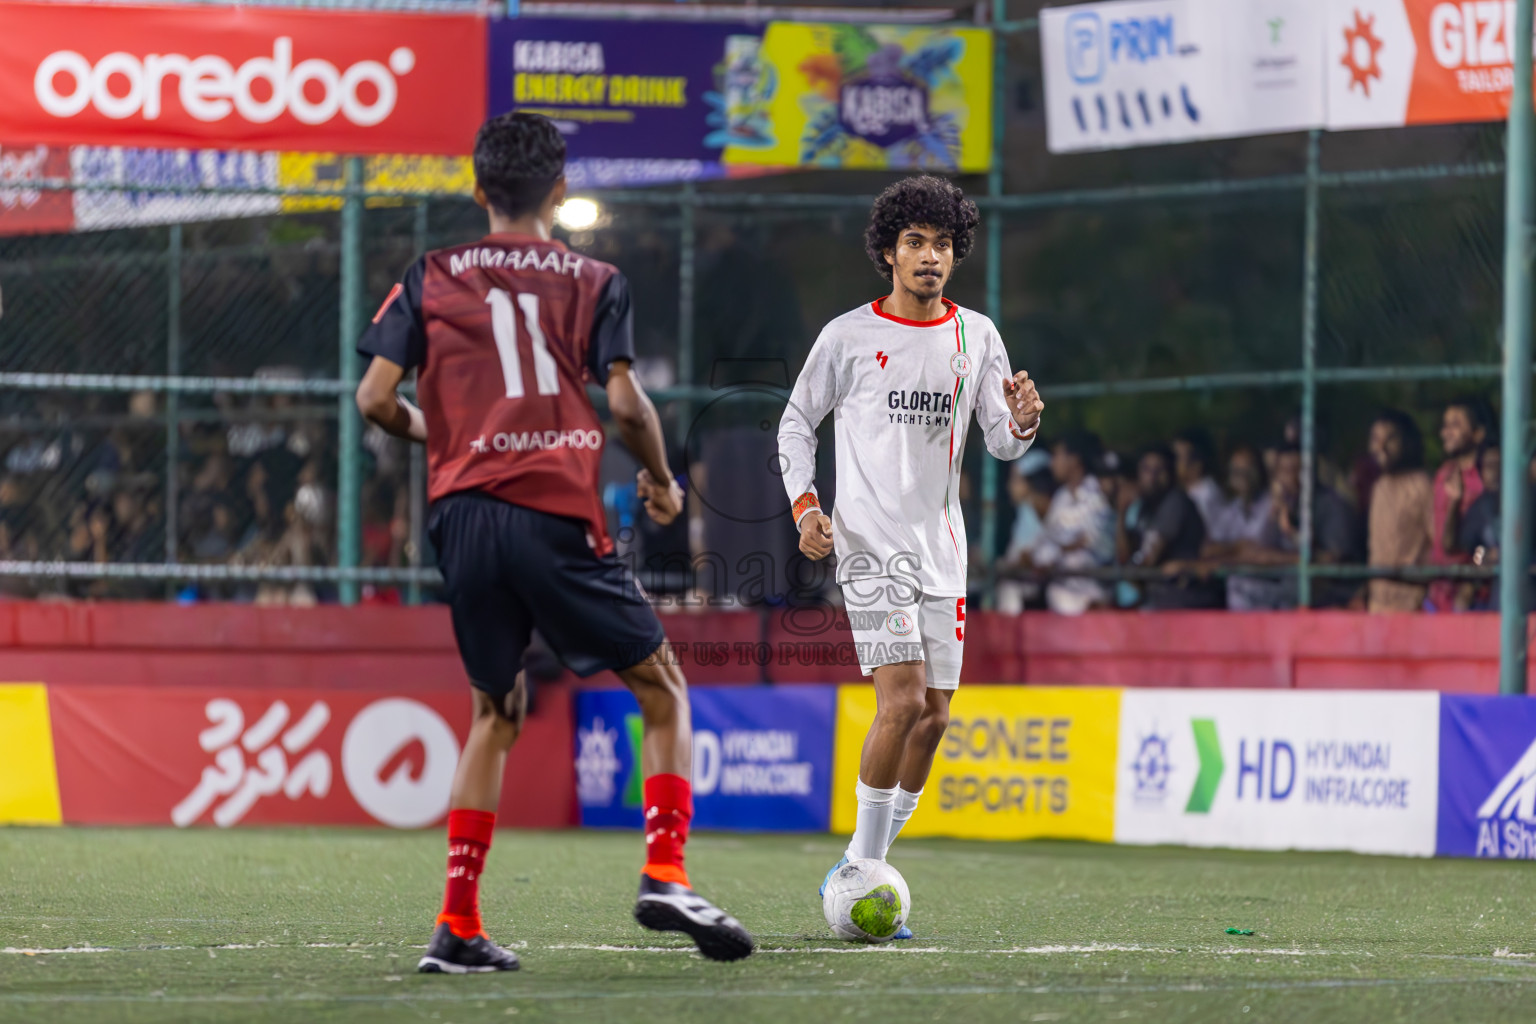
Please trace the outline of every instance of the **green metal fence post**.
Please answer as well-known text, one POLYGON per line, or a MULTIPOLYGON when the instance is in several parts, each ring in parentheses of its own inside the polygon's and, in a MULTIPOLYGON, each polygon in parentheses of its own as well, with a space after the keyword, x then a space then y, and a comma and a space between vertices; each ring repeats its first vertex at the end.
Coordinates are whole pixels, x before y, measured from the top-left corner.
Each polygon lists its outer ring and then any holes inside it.
MULTIPOLYGON (((1004 186, 1002 144, 1004 125, 1005 57, 1004 48, 1006 37, 1001 30, 1007 15, 1007 0, 992 0, 993 37, 992 88, 992 134, 987 196, 995 201, 1002 196, 1004 186)), ((997 499, 999 468, 997 459, 985 455, 982 460, 980 488, 982 518, 981 525, 981 548, 986 559, 986 573, 982 604, 989 611, 994 607, 996 582, 995 555, 997 536, 997 499)), ((987 213, 985 298, 988 316, 1001 331, 1002 308, 1001 287, 1003 214, 994 202, 987 213)))
POLYGON ((1533 244, 1536 240, 1536 198, 1533 191, 1533 126, 1532 67, 1533 0, 1519 0, 1516 11, 1513 91, 1507 130, 1506 219, 1504 282, 1503 458, 1501 483, 1502 503, 1499 586, 1501 614, 1500 691, 1505 694, 1527 693, 1527 595, 1531 546, 1527 474, 1530 445, 1533 244))
MULTIPOLYGON (((166 395, 165 424, 165 459, 166 469, 164 562, 172 565, 178 560, 179 510, 179 439, 180 397, 178 392, 172 391, 166 395)), ((183 235, 183 224, 170 224, 167 254, 167 375, 174 377, 180 375, 183 235)), ((168 584, 168 589, 174 592, 174 584, 168 584)))
MULTIPOLYGON (((409 497, 409 545, 407 554, 408 564, 411 569, 420 569, 423 558, 425 507, 425 446, 410 442, 408 479, 409 497)), ((425 253, 428 247, 429 211, 428 200, 424 197, 418 200, 413 219, 414 254, 419 257, 425 253)), ((422 589, 419 580, 413 579, 407 589, 406 604, 417 605, 421 603, 422 589)))
POLYGON ((1316 358, 1318 319, 1318 251, 1320 184, 1320 130, 1314 129, 1309 134, 1306 172, 1303 285, 1302 398, 1300 431, 1301 461, 1301 483, 1298 550, 1298 607, 1307 608, 1312 604, 1313 519, 1316 469, 1316 409, 1317 373, 1316 358))
MULTIPOLYGON (((680 195, 678 330, 677 385, 690 388, 695 382, 695 292, 696 270, 696 191, 693 182, 685 182, 680 195)), ((691 402, 685 398, 677 403, 677 438, 679 446, 685 446, 691 421, 691 402)), ((687 465, 673 468, 687 473, 687 465)), ((681 456, 686 460, 688 456, 685 450, 681 456)))
MULTIPOLYGON (((352 395, 359 376, 355 348, 362 325, 362 291, 364 283, 362 225, 363 211, 363 163, 360 157, 351 157, 346 160, 345 195, 341 216, 339 378, 344 387, 338 397, 339 449, 336 519, 337 561, 340 568, 356 568, 360 561, 360 418, 352 395)), ((356 604, 360 595, 356 581, 342 581, 339 586, 340 602, 345 605, 356 604)))

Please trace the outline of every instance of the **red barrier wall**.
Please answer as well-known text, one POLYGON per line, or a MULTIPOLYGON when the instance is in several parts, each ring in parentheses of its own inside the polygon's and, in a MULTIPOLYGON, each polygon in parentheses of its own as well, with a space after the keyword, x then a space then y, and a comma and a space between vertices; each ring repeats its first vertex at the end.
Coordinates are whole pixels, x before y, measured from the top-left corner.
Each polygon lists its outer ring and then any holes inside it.
MULTIPOLYGON (((463 743, 469 721, 470 699, 445 608, 288 609, 227 605, 0 603, 0 681, 48 683, 65 820, 101 823, 168 824, 174 807, 194 790, 204 769, 214 766, 214 751, 200 748, 198 735, 211 727, 204 710, 211 700, 233 701, 251 724, 278 699, 288 704, 295 722, 317 700, 329 705, 331 719, 312 743, 329 763, 330 790, 324 799, 295 801, 278 792, 263 795, 239 820, 252 823, 353 822, 361 824, 383 819, 355 798, 359 786, 344 778, 343 735, 356 714, 381 699, 404 698, 431 707, 463 743)), ((576 823, 574 779, 570 767, 574 741, 569 688, 543 688, 520 742, 509 757, 499 821, 513 827, 560 827, 576 823)), ((366 767, 378 783, 414 781, 435 765, 430 751, 414 740, 366 767)), ((296 771, 308 747, 287 752, 285 770, 296 771)), ((203 822, 234 793, 223 793, 196 821, 203 822)), ((260 751, 252 748, 240 756, 253 766, 260 751)))
MULTIPOLYGON (((1340 689, 1415 689, 1487 694, 1498 693, 1498 616, 1493 614, 1429 615, 1374 615, 1345 612, 1238 613, 1224 612, 1099 613, 1070 618, 1041 613, 1010 616, 974 611, 968 613, 963 680, 968 682, 1181 687, 1340 689)), ((776 681, 835 682, 859 678, 845 621, 825 629, 806 613, 773 613, 762 633, 777 660, 767 670, 776 681), (818 647, 843 645, 842 664, 817 664, 818 647)), ((667 620, 674 641, 684 636, 711 641, 729 631, 698 625, 742 617, 674 615, 667 620)), ((761 670, 733 659, 724 669, 690 668, 694 674, 711 672, 710 681, 758 681, 761 670)))
POLYGON ((1271 613, 1173 612, 1153 614, 1102 613, 1067 619, 1040 614, 1015 618, 983 616, 971 635, 987 634, 986 655, 973 660, 974 648, 966 651, 966 675, 968 679, 1017 679, 1037 683, 1181 687, 1237 687, 1317 689, 1408 689, 1491 694, 1498 692, 1498 616, 1490 614, 1436 615, 1373 615, 1343 612, 1271 613))
MULTIPOLYGON (((445 608, 296 609, 219 605, 0 603, 0 681, 48 683, 65 820, 153 824, 349 822, 421 825, 436 812, 412 796, 413 784, 448 767, 469 723, 469 699, 445 608), (426 706, 409 721, 428 722, 425 734, 389 716, 394 697, 426 706), (221 722, 237 718, 240 740, 223 735, 221 722), (284 720, 266 735, 259 723, 270 713, 284 720), (312 711, 325 720, 306 732, 303 722, 312 711)), ((965 677, 969 682, 1195 687, 1434 689, 1464 694, 1497 691, 1497 617, 1328 613, 1254 614, 1219 613, 1097 614, 1070 619, 1041 614, 1011 617, 975 612, 968 614, 965 677)), ((859 679, 846 623, 826 608, 767 613, 679 613, 665 616, 669 635, 691 681, 708 684, 843 682, 859 679)), ((570 677, 540 690, 538 707, 510 760, 500 820, 510 826, 557 827, 575 823, 571 691, 582 683, 570 677)))
MULTIPOLYGON (((966 681, 1151 686, 1437 689, 1463 693, 1497 692, 1498 617, 1488 614, 1375 616, 1342 612, 1247 614, 1218 612, 1102 613, 1067 619, 1041 613, 1012 617, 973 611, 967 617, 966 681)), ((54 684, 394 689, 462 693, 465 682, 445 608, 287 609, 230 605, 0 603, 0 679, 54 684)), ((700 612, 665 615, 668 632, 691 679, 706 683, 839 682, 859 679, 845 623, 803 608, 793 613, 700 612)))

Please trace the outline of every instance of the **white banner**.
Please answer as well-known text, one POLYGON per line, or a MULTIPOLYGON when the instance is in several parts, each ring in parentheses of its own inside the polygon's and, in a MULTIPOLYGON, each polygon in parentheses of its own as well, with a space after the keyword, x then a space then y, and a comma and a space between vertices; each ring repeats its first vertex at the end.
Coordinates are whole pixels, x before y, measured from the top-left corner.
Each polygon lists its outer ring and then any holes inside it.
POLYGON ((142 149, 76 146, 70 149, 71 177, 77 183, 124 185, 125 191, 74 191, 75 229, 87 230, 256 216, 280 212, 280 198, 273 194, 221 194, 131 190, 135 186, 237 189, 277 187, 277 157, 275 153, 142 149))
POLYGON ((1041 33, 1049 151, 1056 153, 1293 131, 1321 127, 1324 117, 1323 12, 1317 0, 1116 0, 1042 10, 1041 33))
POLYGON ((1116 842, 1266 849, 1351 850, 1364 853, 1428 856, 1435 854, 1440 700, 1438 693, 1128 690, 1122 692, 1115 830, 1116 842))
POLYGON ((1325 33, 1327 60, 1327 126, 1331 131, 1407 125, 1407 112, 1418 51, 1402 0, 1329 0, 1325 33))

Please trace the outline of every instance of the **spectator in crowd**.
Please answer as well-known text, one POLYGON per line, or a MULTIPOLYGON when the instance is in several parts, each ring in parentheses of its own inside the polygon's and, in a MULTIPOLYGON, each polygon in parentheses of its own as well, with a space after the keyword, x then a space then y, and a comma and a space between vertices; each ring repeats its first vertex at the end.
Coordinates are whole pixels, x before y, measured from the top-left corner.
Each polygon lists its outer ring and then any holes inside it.
MULTIPOLYGON (((299 511, 295 502, 290 501, 285 507, 281 519, 275 519, 264 525, 258 536, 241 553, 240 562, 263 567, 307 567, 327 564, 326 552, 314 528, 299 511)), ((263 582, 257 586, 253 601, 259 605, 281 605, 312 606, 320 600, 319 592, 307 582, 263 582)))
POLYGON ((1210 475, 1210 470, 1216 466, 1213 443, 1209 434, 1203 427, 1192 427, 1181 432, 1174 440, 1172 445, 1176 462, 1175 470, 1178 484, 1195 504, 1208 532, 1225 500, 1220 487, 1210 475))
POLYGON ((211 521, 213 506, 227 502, 235 468, 229 457, 221 452, 216 452, 205 457, 193 477, 189 489, 181 495, 178 521, 181 545, 188 551, 198 545, 200 532, 206 529, 211 521))
POLYGON ((224 502, 217 502, 211 507, 209 521, 206 528, 194 531, 190 551, 193 561, 206 564, 215 564, 228 561, 237 550, 234 532, 234 520, 229 505, 224 502))
MULTIPOLYGON (((1315 479, 1341 496, 1352 506, 1358 506, 1358 494, 1353 474, 1345 471, 1326 454, 1329 441, 1328 427, 1324 418, 1320 415, 1314 425, 1314 459, 1315 479)), ((1275 468, 1280 450, 1288 446, 1301 447, 1301 416, 1293 415, 1286 421, 1279 444, 1265 449, 1263 455, 1265 468, 1271 478, 1275 477, 1275 468)))
POLYGON ((361 533, 362 565, 370 567, 388 568, 402 565, 408 526, 404 509, 393 484, 388 481, 378 481, 370 487, 365 507, 361 533))
MULTIPOLYGON (((1227 479, 1232 498, 1222 505, 1216 515, 1202 552, 1202 560, 1225 565, 1242 564, 1245 546, 1262 544, 1274 519, 1272 501, 1261 457, 1256 449, 1248 445, 1239 445, 1229 455, 1227 479)), ((1278 581, 1267 578, 1233 575, 1226 579, 1227 607, 1232 610, 1244 611, 1278 607, 1278 581)))
MULTIPOLYGON (((1446 459, 1435 475, 1433 493, 1434 526, 1430 562, 1436 565, 1470 564, 1470 554, 1457 548, 1457 524, 1484 489, 1477 465, 1478 452, 1487 440, 1490 417, 1486 404, 1476 397, 1456 400, 1448 405, 1442 417, 1440 437, 1446 459)), ((1473 587, 1450 580, 1436 580, 1429 585, 1426 609, 1436 611, 1466 610, 1471 603, 1473 587)))
MULTIPOLYGON (((361 535, 361 559, 363 567, 390 568, 404 565, 405 544, 408 537, 409 527, 403 492, 397 492, 392 480, 375 480, 371 486, 365 503, 361 535)), ((360 589, 362 603, 397 605, 403 603, 398 587, 366 583, 360 589)))
POLYGON ((242 490, 248 512, 248 527, 237 546, 242 550, 262 533, 269 530, 280 518, 282 502, 278 496, 277 487, 263 461, 255 461, 248 468, 244 477, 242 490))
MULTIPOLYGON (((1116 540, 1117 556, 1122 563, 1140 567, 1162 567, 1171 562, 1176 566, 1199 559, 1206 530, 1197 507, 1184 491, 1174 485, 1175 456, 1167 444, 1153 444, 1145 449, 1138 460, 1137 474, 1140 505, 1130 526, 1129 506, 1118 519, 1116 540)), ((1144 606, 1150 609, 1205 608, 1220 606, 1219 597, 1208 583, 1181 571, 1144 585, 1144 606)))
POLYGON ((118 488, 112 499, 112 547, 115 561, 127 563, 145 563, 162 561, 164 553, 164 530, 151 514, 144 495, 137 487, 129 485, 118 488))
MULTIPOLYGON (((1434 533, 1433 483, 1424 469, 1423 438, 1418 426, 1409 414, 1393 408, 1381 412, 1372 424, 1368 450, 1380 471, 1371 490, 1368 525, 1369 564, 1375 569, 1426 564, 1432 550, 1434 533)), ((1368 584, 1367 608, 1373 612, 1410 612, 1422 610, 1427 592, 1423 583, 1374 577, 1368 584)))
POLYGON ((1072 571, 1111 565, 1115 551, 1114 514, 1092 469, 1099 463, 1100 445, 1097 436, 1075 430, 1051 445, 1051 472, 1057 487, 1049 505, 1039 540, 1034 546, 1032 556, 1035 567, 1053 571, 1046 588, 1047 607, 1060 614, 1076 615, 1108 603, 1108 593, 1098 579, 1071 575, 1072 571))
MULTIPOLYGON (((1495 567, 1501 560, 1501 481, 1502 461, 1500 449, 1490 446, 1484 448, 1478 461, 1484 491, 1469 509, 1458 530, 1459 548, 1469 554, 1474 565, 1495 567)), ((1480 584, 1472 605, 1474 610, 1498 611, 1501 607, 1499 582, 1495 580, 1480 584)), ((1536 509, 1536 457, 1527 466, 1528 509, 1536 509)), ((1532 606, 1533 588, 1531 578, 1527 576, 1527 607, 1532 606)), ((1536 546, 1532 547, 1531 564, 1536 566, 1536 546)))
MULTIPOLYGON (((1302 484, 1302 455, 1298 446, 1285 444, 1276 451, 1275 473, 1270 490, 1270 516, 1259 540, 1241 543, 1238 554, 1239 562, 1257 565, 1293 566, 1299 561, 1302 484)), ((1325 565, 1347 563, 1359 559, 1359 532, 1352 507, 1336 490, 1314 477, 1312 511, 1313 563, 1325 565)), ((1357 587, 1345 581, 1318 580, 1313 587, 1314 607, 1346 606, 1357 587)), ((1292 608, 1298 604, 1298 583, 1296 577, 1287 574, 1273 591, 1275 602, 1270 608, 1292 608)))
POLYGON ((1040 592, 1039 584, 1032 579, 1021 578, 1033 567, 1033 553, 1041 535, 1044 519, 1052 499, 1053 482, 1050 470, 1051 457, 1042 450, 1033 449, 1012 464, 1008 485, 1009 496, 1014 508, 1014 517, 1008 545, 999 563, 996 599, 998 611, 1014 614, 1022 611, 1026 604, 1037 599, 1040 592))
MULTIPOLYGON (((1101 487, 1111 508, 1117 537, 1116 561, 1120 560, 1118 553, 1118 534, 1120 530, 1133 531, 1139 521, 1141 506, 1136 461, 1132 458, 1111 450, 1105 452, 1101 458, 1102 473, 1099 478, 1101 487)), ((1123 609, 1133 608, 1140 604, 1141 592, 1137 583, 1124 579, 1114 582, 1112 606, 1123 609)))
MULTIPOLYGON (((66 561, 106 564, 112 561, 110 544, 112 523, 110 511, 104 506, 82 500, 74 506, 68 516, 62 555, 66 561)), ((64 582, 63 593, 69 597, 82 598, 103 596, 106 590, 105 581, 70 577, 64 582)))
POLYGON ((27 517, 21 487, 15 476, 0 473, 0 559, 12 559, 17 557, 15 553, 24 530, 27 517))
POLYGON ((1472 503, 1457 527, 1457 548, 1470 556, 1474 565, 1496 562, 1499 543, 1500 518, 1499 514, 1502 461, 1500 448, 1490 445, 1482 448, 1477 460, 1483 491, 1472 503))
MULTIPOLYGON (((1501 453, 1499 447, 1487 445, 1479 452, 1477 463, 1483 491, 1456 524, 1457 549, 1466 554, 1474 565, 1497 565, 1500 542, 1500 493, 1501 453)), ((1497 610, 1498 585, 1485 583, 1475 584, 1471 605, 1472 610, 1497 610)), ((1458 518, 1452 505, 1450 519, 1458 518)))

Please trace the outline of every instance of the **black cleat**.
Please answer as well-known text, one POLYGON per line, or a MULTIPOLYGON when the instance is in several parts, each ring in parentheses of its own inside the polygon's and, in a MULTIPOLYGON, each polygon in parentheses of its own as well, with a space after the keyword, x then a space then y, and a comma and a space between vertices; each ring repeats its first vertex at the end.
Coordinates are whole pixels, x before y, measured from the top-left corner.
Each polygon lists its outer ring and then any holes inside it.
POLYGON ((520 962, 516 954, 500 947, 483 935, 468 939, 459 938, 445 922, 436 928, 426 952, 418 964, 418 971, 422 973, 461 974, 519 970, 520 962))
POLYGON ((683 884, 658 881, 642 873, 634 915, 640 925, 652 930, 684 932, 692 938, 704 956, 717 961, 734 961, 750 955, 755 947, 754 938, 734 918, 683 884))

